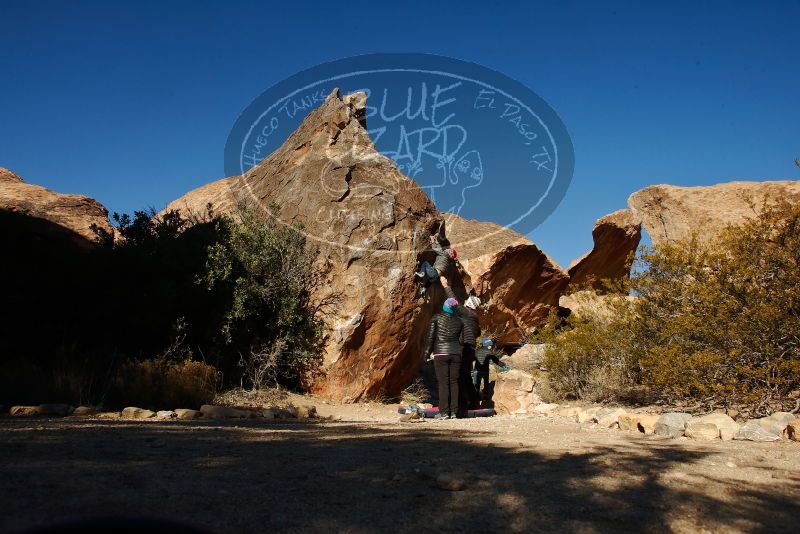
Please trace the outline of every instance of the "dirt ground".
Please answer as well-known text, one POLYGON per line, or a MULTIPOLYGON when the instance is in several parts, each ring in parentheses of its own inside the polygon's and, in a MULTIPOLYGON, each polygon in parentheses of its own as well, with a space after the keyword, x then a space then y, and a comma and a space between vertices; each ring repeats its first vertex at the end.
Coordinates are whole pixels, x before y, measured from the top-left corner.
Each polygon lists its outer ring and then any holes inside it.
POLYGON ((577 424, 558 417, 536 416, 400 423, 396 405, 371 404, 336 406, 308 398, 325 418, 303 421, 232 420, 228 421, 129 421, 93 418, 0 418, 0 532, 14 532, 86 518, 167 518, 211 532, 426 532, 430 531, 583 532, 750 532, 795 530, 800 513, 800 443, 699 442, 684 439, 674 440, 577 424), (440 490, 437 480, 443 474, 463 490, 440 490))

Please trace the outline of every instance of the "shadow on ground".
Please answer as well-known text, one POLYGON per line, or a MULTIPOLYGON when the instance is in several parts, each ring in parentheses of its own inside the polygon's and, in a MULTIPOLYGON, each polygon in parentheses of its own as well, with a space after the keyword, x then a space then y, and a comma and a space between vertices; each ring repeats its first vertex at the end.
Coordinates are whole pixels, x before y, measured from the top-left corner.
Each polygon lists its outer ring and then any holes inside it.
POLYGON ((715 530, 721 525, 738 530, 775 530, 795 523, 800 507, 791 493, 798 488, 798 480, 784 481, 786 488, 705 480, 670 478, 667 471, 690 466, 711 452, 684 449, 668 442, 625 442, 574 454, 531 447, 500 447, 488 441, 484 432, 447 429, 436 424, 270 423, 259 421, 142 423, 94 420, 6 419, 0 420, 0 459, 3 465, 0 492, 0 529, 9 533, 74 519, 108 516, 171 518, 215 532, 310 531, 376 532, 455 531, 565 532, 672 531, 705 527, 715 530), (464 491, 447 491, 437 488, 436 477, 445 472, 466 482, 464 491))

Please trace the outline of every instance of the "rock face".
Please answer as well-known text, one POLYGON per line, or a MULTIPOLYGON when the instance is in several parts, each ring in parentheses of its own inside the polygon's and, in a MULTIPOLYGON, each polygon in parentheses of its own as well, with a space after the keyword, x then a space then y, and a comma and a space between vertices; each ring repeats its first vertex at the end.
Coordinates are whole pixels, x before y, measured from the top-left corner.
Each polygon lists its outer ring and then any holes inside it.
POLYGON ((533 344, 529 343, 524 345, 518 349, 511 355, 503 358, 503 363, 510 366, 515 369, 529 372, 535 369, 540 368, 544 360, 545 344, 533 344))
POLYGON ((599 321, 600 322, 607 322, 614 318, 618 315, 618 306, 624 303, 625 299, 629 302, 636 298, 634 296, 615 294, 599 294, 593 290, 581 290, 570 294, 561 296, 558 303, 561 307, 569 309, 571 313, 570 317, 578 319, 599 321))
POLYGON ((82 195, 57 193, 41 186, 26 183, 18 176, 5 168, 0 168, 0 212, 24 216, 41 221, 38 228, 43 237, 65 239, 83 247, 91 246, 96 235, 89 228, 94 224, 110 233, 113 229, 108 220, 108 210, 92 198, 82 195))
POLYGON ((534 390, 535 382, 530 374, 517 370, 510 370, 497 376, 494 388, 493 400, 498 414, 523 414, 532 413, 533 408, 542 402, 534 390))
POLYGON ((558 305, 559 298, 569 284, 569 276, 562 268, 527 238, 511 230, 492 223, 463 219, 448 213, 445 217, 448 240, 459 251, 459 260, 465 272, 465 286, 482 299, 481 314, 481 325, 488 325, 499 334, 498 339, 499 343, 519 343, 521 334, 545 320, 551 308, 558 305))
POLYGON ((617 281, 625 278, 629 275, 633 257, 641 237, 641 222, 635 214, 630 209, 623 209, 607 215, 601 218, 596 222, 592 232, 594 245, 591 251, 573 262, 568 269, 571 290, 590 287, 596 290, 604 290, 603 280, 617 281))
POLYGON ((698 237, 701 243, 711 243, 727 224, 737 224, 754 215, 750 200, 759 209, 765 200, 786 199, 800 201, 800 181, 779 181, 751 182, 737 181, 710 186, 682 187, 667 185, 657 185, 648 187, 632 194, 628 200, 628 205, 636 217, 640 218, 654 245, 671 240, 677 240, 690 237, 693 232, 699 232, 698 237))
POLYGON ((0 183, 6 182, 15 183, 21 183, 24 181, 20 177, 11 171, 5 168, 0 167, 0 183))
POLYGON ((397 395, 413 380, 421 362, 421 345, 432 310, 414 298, 416 288, 413 276, 418 256, 429 246, 428 235, 440 222, 434 205, 415 182, 401 174, 392 161, 376 151, 364 127, 365 98, 363 93, 341 97, 336 90, 310 114, 282 146, 243 176, 227 178, 193 191, 167 207, 203 213, 210 202, 216 212, 231 212, 238 201, 251 202, 268 211, 274 202, 280 208, 272 215, 285 224, 302 224, 310 244, 320 248, 319 269, 326 275, 325 283, 313 296, 314 304, 329 302, 322 315, 325 325, 324 378, 313 386, 314 391, 344 400, 397 395))

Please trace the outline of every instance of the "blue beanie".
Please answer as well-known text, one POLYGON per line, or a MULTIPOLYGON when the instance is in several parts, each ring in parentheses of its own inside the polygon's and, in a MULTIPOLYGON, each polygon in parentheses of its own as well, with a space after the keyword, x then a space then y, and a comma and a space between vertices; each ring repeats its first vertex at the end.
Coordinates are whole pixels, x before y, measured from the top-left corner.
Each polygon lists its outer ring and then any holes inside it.
POLYGON ((449 314, 453 314, 454 308, 458 306, 458 302, 456 299, 452 298, 448 298, 445 302, 443 306, 444 313, 445 312, 449 314))
POLYGON ((484 348, 488 348, 494 344, 492 340, 487 338, 482 341, 482 344, 484 348))

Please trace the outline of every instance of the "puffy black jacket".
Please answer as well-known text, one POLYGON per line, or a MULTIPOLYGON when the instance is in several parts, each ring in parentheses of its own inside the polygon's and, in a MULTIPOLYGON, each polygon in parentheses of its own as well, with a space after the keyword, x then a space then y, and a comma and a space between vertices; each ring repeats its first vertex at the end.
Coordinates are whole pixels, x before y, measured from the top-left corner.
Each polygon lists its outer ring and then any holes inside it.
POLYGON ((437 254, 434 263, 434 268, 442 275, 449 279, 452 274, 454 274, 455 268, 455 261, 448 255, 447 250, 442 247, 437 241, 432 243, 431 248, 437 254))
MULTIPOLYGON (((474 347, 477 339, 481 333, 477 312, 460 304, 455 309, 456 315, 463 321, 464 325, 463 341, 465 345, 474 347)), ((452 288, 448 287, 444 289, 447 297, 458 300, 452 288)))
POLYGON ((461 354, 463 345, 462 340, 464 325, 461 319, 455 315, 444 312, 440 312, 433 315, 427 337, 425 354, 461 354))
POLYGON ((490 362, 493 362, 499 366, 503 365, 498 357, 498 353, 484 347, 479 347, 475 352, 475 361, 476 359, 475 367, 478 372, 488 372, 490 362))

